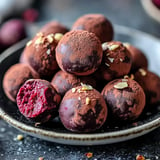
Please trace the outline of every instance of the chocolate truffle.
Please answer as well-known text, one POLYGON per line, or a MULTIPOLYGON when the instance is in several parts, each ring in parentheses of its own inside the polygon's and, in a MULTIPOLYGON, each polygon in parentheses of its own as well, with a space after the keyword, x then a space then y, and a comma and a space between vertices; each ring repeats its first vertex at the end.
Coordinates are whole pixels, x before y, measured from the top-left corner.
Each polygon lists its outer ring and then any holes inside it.
POLYGON ((87 32, 89 31, 78 30, 76 31, 71 31, 65 34, 59 42, 56 49, 56 58, 60 68, 64 71, 70 73, 81 76, 88 75, 94 72, 98 68, 101 63, 103 52, 102 54, 102 49, 101 44, 98 38, 92 33, 87 32))
POLYGON ((131 60, 131 55, 129 51, 127 49, 121 42, 116 41, 112 41, 110 42, 106 42, 102 44, 103 52, 103 56, 102 63, 99 69, 96 74, 97 74, 98 77, 107 81, 110 81, 114 79, 115 78, 120 77, 129 73, 131 68, 132 61, 131 60))
POLYGON ((28 65, 24 64, 16 64, 12 66, 7 70, 7 71, 4 76, 3 81, 3 88, 5 93, 10 100, 14 102, 16 101, 16 97, 19 89, 24 83, 27 80, 33 78, 39 78, 39 75, 31 69, 28 65))
POLYGON ((1 43, 4 45, 2 46, 8 47, 25 38, 26 37, 26 33, 25 26, 23 21, 19 19, 11 19, 13 20, 9 20, 2 25, 0 29, 0 33, 1 43))
POLYGON ((42 32, 44 35, 53 34, 59 33, 64 34, 69 31, 67 27, 66 27, 62 24, 56 21, 52 21, 46 24, 41 28, 39 32, 42 32))
POLYGON ((30 79, 25 82, 23 86, 21 86, 17 95, 17 104, 20 112, 27 118, 34 121, 42 123, 47 122, 50 118, 55 116, 56 115, 57 115, 58 108, 58 104, 59 104, 61 98, 60 97, 57 93, 53 87, 48 81, 39 79, 30 79))
POLYGON ((148 61, 144 53, 139 49, 128 43, 124 43, 124 44, 130 52, 131 53, 132 61, 131 71, 133 71, 133 72, 138 70, 140 68, 147 68, 148 66, 148 61))
POLYGON ((21 62, 29 64, 34 70, 38 72, 41 78, 52 76, 58 68, 58 65, 56 61, 55 54, 55 49, 58 43, 60 36, 59 38, 54 35, 55 34, 50 34, 46 36, 43 33, 39 32, 32 40, 27 43, 25 48, 21 56, 20 61, 21 62))
POLYGON ((135 74, 134 77, 135 79, 142 87, 143 88, 146 95, 146 100, 147 106, 152 105, 150 106, 157 104, 160 100, 160 80, 159 76, 152 72, 145 69, 140 68, 135 74))
POLYGON ((87 14, 85 15, 84 15, 77 19, 75 23, 73 24, 72 29, 73 30, 86 30, 90 32, 95 33, 95 35, 99 38, 102 43, 104 42, 111 41, 113 38, 113 28, 111 23, 110 22, 104 15, 100 14, 87 14))
POLYGON ((141 86, 135 81, 131 79, 115 79, 107 84, 104 88, 102 92, 102 94, 105 100, 107 105, 111 112, 113 117, 118 120, 123 121, 130 121, 135 119, 139 117, 143 110, 145 105, 145 95, 143 90, 141 86))
POLYGON ((153 4, 159 9, 160 9, 160 1, 158 0, 152 0, 153 4))
POLYGON ((95 89, 96 85, 96 81, 93 78, 89 76, 79 77, 76 76, 62 71, 58 71, 54 76, 51 82, 51 83, 56 90, 57 92, 58 93, 63 96, 68 90, 74 87, 81 85, 81 83, 88 84, 94 87, 95 89))
POLYGON ((84 85, 73 88, 66 93, 61 102, 59 110, 59 115, 62 122, 65 127, 66 128, 71 131, 78 132, 90 132, 94 131, 98 129, 103 125, 106 120, 108 111, 107 108, 105 101, 101 94, 90 86, 88 85, 84 85))

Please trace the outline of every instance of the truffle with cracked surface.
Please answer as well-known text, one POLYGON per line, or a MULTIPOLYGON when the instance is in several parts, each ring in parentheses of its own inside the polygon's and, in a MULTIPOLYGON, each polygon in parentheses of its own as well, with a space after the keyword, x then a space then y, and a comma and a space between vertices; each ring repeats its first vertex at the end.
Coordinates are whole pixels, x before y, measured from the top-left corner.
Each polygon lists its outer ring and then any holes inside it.
POLYGON ((141 86, 135 81, 131 79, 115 79, 107 84, 102 91, 101 95, 102 94, 105 100, 107 105, 110 110, 113 117, 118 120, 123 121, 131 121, 137 119, 141 114, 145 106, 145 94, 141 86))
POLYGON ((65 127, 66 128, 71 131, 76 132, 90 132, 94 131, 98 129, 103 125, 106 120, 108 111, 105 101, 101 94, 90 86, 86 85, 84 85, 73 88, 66 93, 61 102, 59 110, 59 115, 62 122, 65 127))

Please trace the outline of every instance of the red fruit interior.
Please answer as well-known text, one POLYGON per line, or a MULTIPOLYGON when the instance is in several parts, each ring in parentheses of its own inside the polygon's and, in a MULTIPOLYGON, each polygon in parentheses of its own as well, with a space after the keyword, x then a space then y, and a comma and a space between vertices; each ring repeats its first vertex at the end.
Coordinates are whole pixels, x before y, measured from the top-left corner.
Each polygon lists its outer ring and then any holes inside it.
POLYGON ((48 86, 46 86, 40 82, 34 81, 30 81, 20 89, 17 99, 18 105, 19 105, 19 109, 23 115, 27 117, 34 118, 45 112, 46 110, 50 110, 57 107, 53 99, 54 96, 52 92, 52 88, 48 88, 48 86))

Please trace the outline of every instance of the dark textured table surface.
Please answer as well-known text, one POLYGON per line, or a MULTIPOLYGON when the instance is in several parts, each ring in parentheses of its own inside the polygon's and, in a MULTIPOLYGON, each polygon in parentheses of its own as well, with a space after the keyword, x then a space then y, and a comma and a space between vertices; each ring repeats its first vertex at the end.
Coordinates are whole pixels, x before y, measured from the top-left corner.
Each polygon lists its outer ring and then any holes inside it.
MULTIPOLYGON (((97 160, 101 160, 105 159, 110 160, 132 160, 136 159, 136 155, 140 154, 144 155, 147 159, 156 160, 160 159, 160 128, 155 130, 148 134, 138 138, 128 141, 119 143, 100 146, 73 146, 57 144, 41 140, 27 135, 15 129, 2 120, 0 120, 0 160, 35 160, 42 156, 46 160, 73 160, 88 159, 85 154, 88 152, 92 152, 94 156, 90 159, 97 160), (22 134, 24 137, 24 141, 17 141, 16 138, 18 134, 22 134)), ((72 22, 78 17, 83 14, 88 13, 102 13, 110 19, 112 23, 118 24, 138 29, 158 37, 160 37, 160 25, 149 17, 148 16, 143 9, 139 0, 100 0, 102 1, 94 0, 82 0, 78 1, 74 0, 47 0, 40 7, 41 12, 41 16, 39 21, 47 21, 53 19, 57 19, 63 22, 72 22)))

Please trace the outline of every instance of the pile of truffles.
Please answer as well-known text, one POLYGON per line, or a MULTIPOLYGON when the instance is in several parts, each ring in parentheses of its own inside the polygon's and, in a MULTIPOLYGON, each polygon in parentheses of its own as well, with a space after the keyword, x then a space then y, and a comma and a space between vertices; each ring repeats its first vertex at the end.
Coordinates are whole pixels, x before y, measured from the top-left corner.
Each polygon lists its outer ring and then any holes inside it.
POLYGON ((114 31, 111 23, 104 15, 98 14, 87 14, 77 19, 70 30, 64 25, 54 21, 47 24, 37 33, 33 39, 29 41, 20 57, 19 63, 10 67, 4 76, 3 83, 3 87, 7 97, 12 101, 17 103, 19 111, 28 119, 42 124, 58 116, 65 128, 71 131, 83 133, 86 132, 92 132, 98 129, 105 123, 110 123, 109 116, 114 121, 126 123, 132 122, 140 116, 147 106, 151 109, 157 105, 160 99, 160 78, 154 73, 147 70, 148 62, 143 52, 134 46, 130 44, 117 41, 113 41, 114 31))

